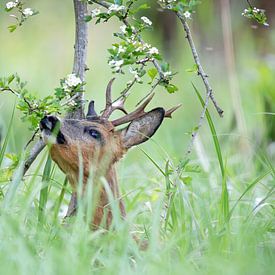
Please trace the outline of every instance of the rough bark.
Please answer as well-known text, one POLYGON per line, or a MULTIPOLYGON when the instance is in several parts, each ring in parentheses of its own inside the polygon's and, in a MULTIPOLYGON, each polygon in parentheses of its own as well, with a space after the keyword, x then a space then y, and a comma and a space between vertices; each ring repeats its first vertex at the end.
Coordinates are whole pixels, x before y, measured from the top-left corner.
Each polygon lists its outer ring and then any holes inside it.
MULTIPOLYGON (((76 29, 75 30, 75 35, 74 56, 73 73, 77 75, 83 81, 85 81, 86 59, 87 57, 88 33, 88 26, 85 20, 85 15, 87 15, 87 2, 79 0, 73 0, 74 4, 75 18, 76 29)), ((79 108, 73 112, 68 114, 68 117, 73 118, 82 118, 84 115, 84 92, 79 92, 76 100, 79 104, 79 108)))

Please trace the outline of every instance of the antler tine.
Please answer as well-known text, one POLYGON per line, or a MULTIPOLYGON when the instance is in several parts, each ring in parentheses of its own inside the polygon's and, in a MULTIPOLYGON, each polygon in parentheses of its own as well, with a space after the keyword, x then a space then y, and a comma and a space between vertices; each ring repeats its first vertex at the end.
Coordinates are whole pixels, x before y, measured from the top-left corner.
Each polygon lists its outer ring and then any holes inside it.
POLYGON ((144 110, 148 104, 149 104, 152 99, 154 95, 154 93, 144 101, 137 109, 123 117, 120 118, 113 121, 112 120, 112 124, 115 126, 118 126, 129 122, 140 117, 145 114, 145 112, 144 110))
POLYGON ((111 114, 111 110, 112 102, 111 93, 113 81, 116 79, 114 78, 112 78, 109 82, 106 89, 106 103, 105 108, 102 115, 100 116, 103 118, 108 118, 111 114))
POLYGON ((113 103, 112 100, 111 92, 112 90, 112 85, 115 79, 116 78, 112 78, 109 82, 106 89, 106 103, 105 108, 101 116, 101 118, 106 119, 108 119, 112 113, 114 111, 117 109, 127 114, 126 109, 125 111, 124 105, 125 99, 119 100, 113 103))
POLYGON ((92 120, 97 117, 98 117, 96 112, 95 110, 94 103, 95 103, 92 99, 92 102, 91 100, 88 107, 88 111, 86 117, 87 120, 92 120))
POLYGON ((180 105, 175 106, 170 109, 166 111, 165 112, 165 116, 164 117, 172 118, 172 113, 176 111, 176 110, 182 106, 182 104, 178 104, 180 105))

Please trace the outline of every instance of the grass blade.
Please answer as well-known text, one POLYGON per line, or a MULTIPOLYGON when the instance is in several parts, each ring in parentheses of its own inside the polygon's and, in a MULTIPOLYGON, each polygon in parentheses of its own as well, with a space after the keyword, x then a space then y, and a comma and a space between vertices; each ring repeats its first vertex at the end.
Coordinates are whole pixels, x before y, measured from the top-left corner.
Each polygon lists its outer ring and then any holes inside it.
POLYGON ((40 193, 38 209, 38 220, 39 224, 43 224, 44 220, 44 214, 47 201, 48 197, 48 183, 50 179, 52 162, 50 155, 49 154, 44 168, 42 179, 42 181, 43 185, 47 185, 41 189, 40 193))
MULTIPOLYGON (((213 121, 209 112, 207 108, 206 110, 206 116, 211 133, 219 163, 222 177, 222 183, 221 204, 221 214, 223 218, 224 222, 229 220, 229 199, 228 190, 227 186, 225 169, 220 144, 217 135, 215 127, 213 121)), ((203 108, 204 108, 204 101, 196 87, 195 87, 193 83, 192 84, 192 85, 198 97, 203 108)))
POLYGON ((3 146, 2 147, 0 151, 0 168, 3 161, 5 154, 9 139, 11 133, 12 125, 13 120, 15 111, 15 105, 14 105, 12 114, 10 120, 6 136, 4 140, 3 146))
MULTIPOLYGON (((215 128, 215 127, 209 112, 207 108, 206 113, 206 117, 209 125, 213 140, 219 163, 222 176, 224 177, 225 172, 223 159, 221 151, 221 149, 215 128)), ((192 85, 201 103, 202 107, 204 107, 204 103, 203 99, 200 94, 196 87, 195 87, 193 83, 192 84, 192 85)))
POLYGON ((68 181, 67 177, 66 177, 63 184, 57 203, 54 209, 54 222, 58 221, 57 220, 59 211, 63 200, 65 195, 66 189, 68 182, 68 181))
POLYGON ((254 186, 268 175, 271 173, 271 170, 268 171, 258 177, 249 185, 247 187, 241 195, 237 200, 231 209, 229 213, 229 219, 230 219, 232 215, 234 210, 241 200, 254 186))

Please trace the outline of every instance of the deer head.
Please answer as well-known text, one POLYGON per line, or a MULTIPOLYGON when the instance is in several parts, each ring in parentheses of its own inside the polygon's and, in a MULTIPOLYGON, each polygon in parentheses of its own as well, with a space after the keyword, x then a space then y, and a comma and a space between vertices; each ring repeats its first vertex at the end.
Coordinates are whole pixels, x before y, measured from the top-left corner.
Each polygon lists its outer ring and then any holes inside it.
MULTIPOLYGON (((165 117, 171 117, 171 115, 179 106, 173 108, 167 111, 162 108, 157 108, 145 113, 145 108, 152 99, 153 95, 146 100, 133 112, 127 113, 124 107, 125 98, 112 103, 111 94, 111 88, 114 78, 109 83, 106 90, 106 105, 104 110, 100 116, 95 112, 94 105, 94 101, 90 102, 87 115, 85 119, 60 119, 55 116, 46 116, 40 121, 40 126, 45 143, 51 143, 50 152, 52 158, 67 176, 74 191, 73 197, 67 215, 70 215, 75 212, 76 202, 76 189, 78 183, 80 159, 81 158, 83 165, 83 173, 84 189, 91 171, 98 177, 104 176, 112 191, 115 198, 119 198, 119 193, 114 164, 126 153, 129 148, 144 142, 154 135, 165 117), (120 110, 126 114, 122 117, 115 120, 110 120, 110 116, 116 110, 120 110), (116 129, 117 126, 122 125, 128 123, 124 129, 116 129)), ((102 188, 100 197, 95 215, 93 218, 93 225, 98 226, 102 221, 104 207, 108 204, 108 199, 104 188, 102 188)), ((124 206, 120 199, 120 208, 123 217, 125 215, 124 206)), ((107 227, 111 221, 111 213, 108 214, 107 227)))

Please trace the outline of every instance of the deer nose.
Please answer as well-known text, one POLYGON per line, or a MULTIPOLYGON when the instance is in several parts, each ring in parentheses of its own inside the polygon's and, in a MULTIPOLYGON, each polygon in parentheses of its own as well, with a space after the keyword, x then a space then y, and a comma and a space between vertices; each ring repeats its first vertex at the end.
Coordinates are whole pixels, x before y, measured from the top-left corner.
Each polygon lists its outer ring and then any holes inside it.
POLYGON ((43 130, 48 130, 52 131, 55 127, 58 121, 59 121, 57 117, 53 116, 45 116, 40 122, 40 129, 43 130))

